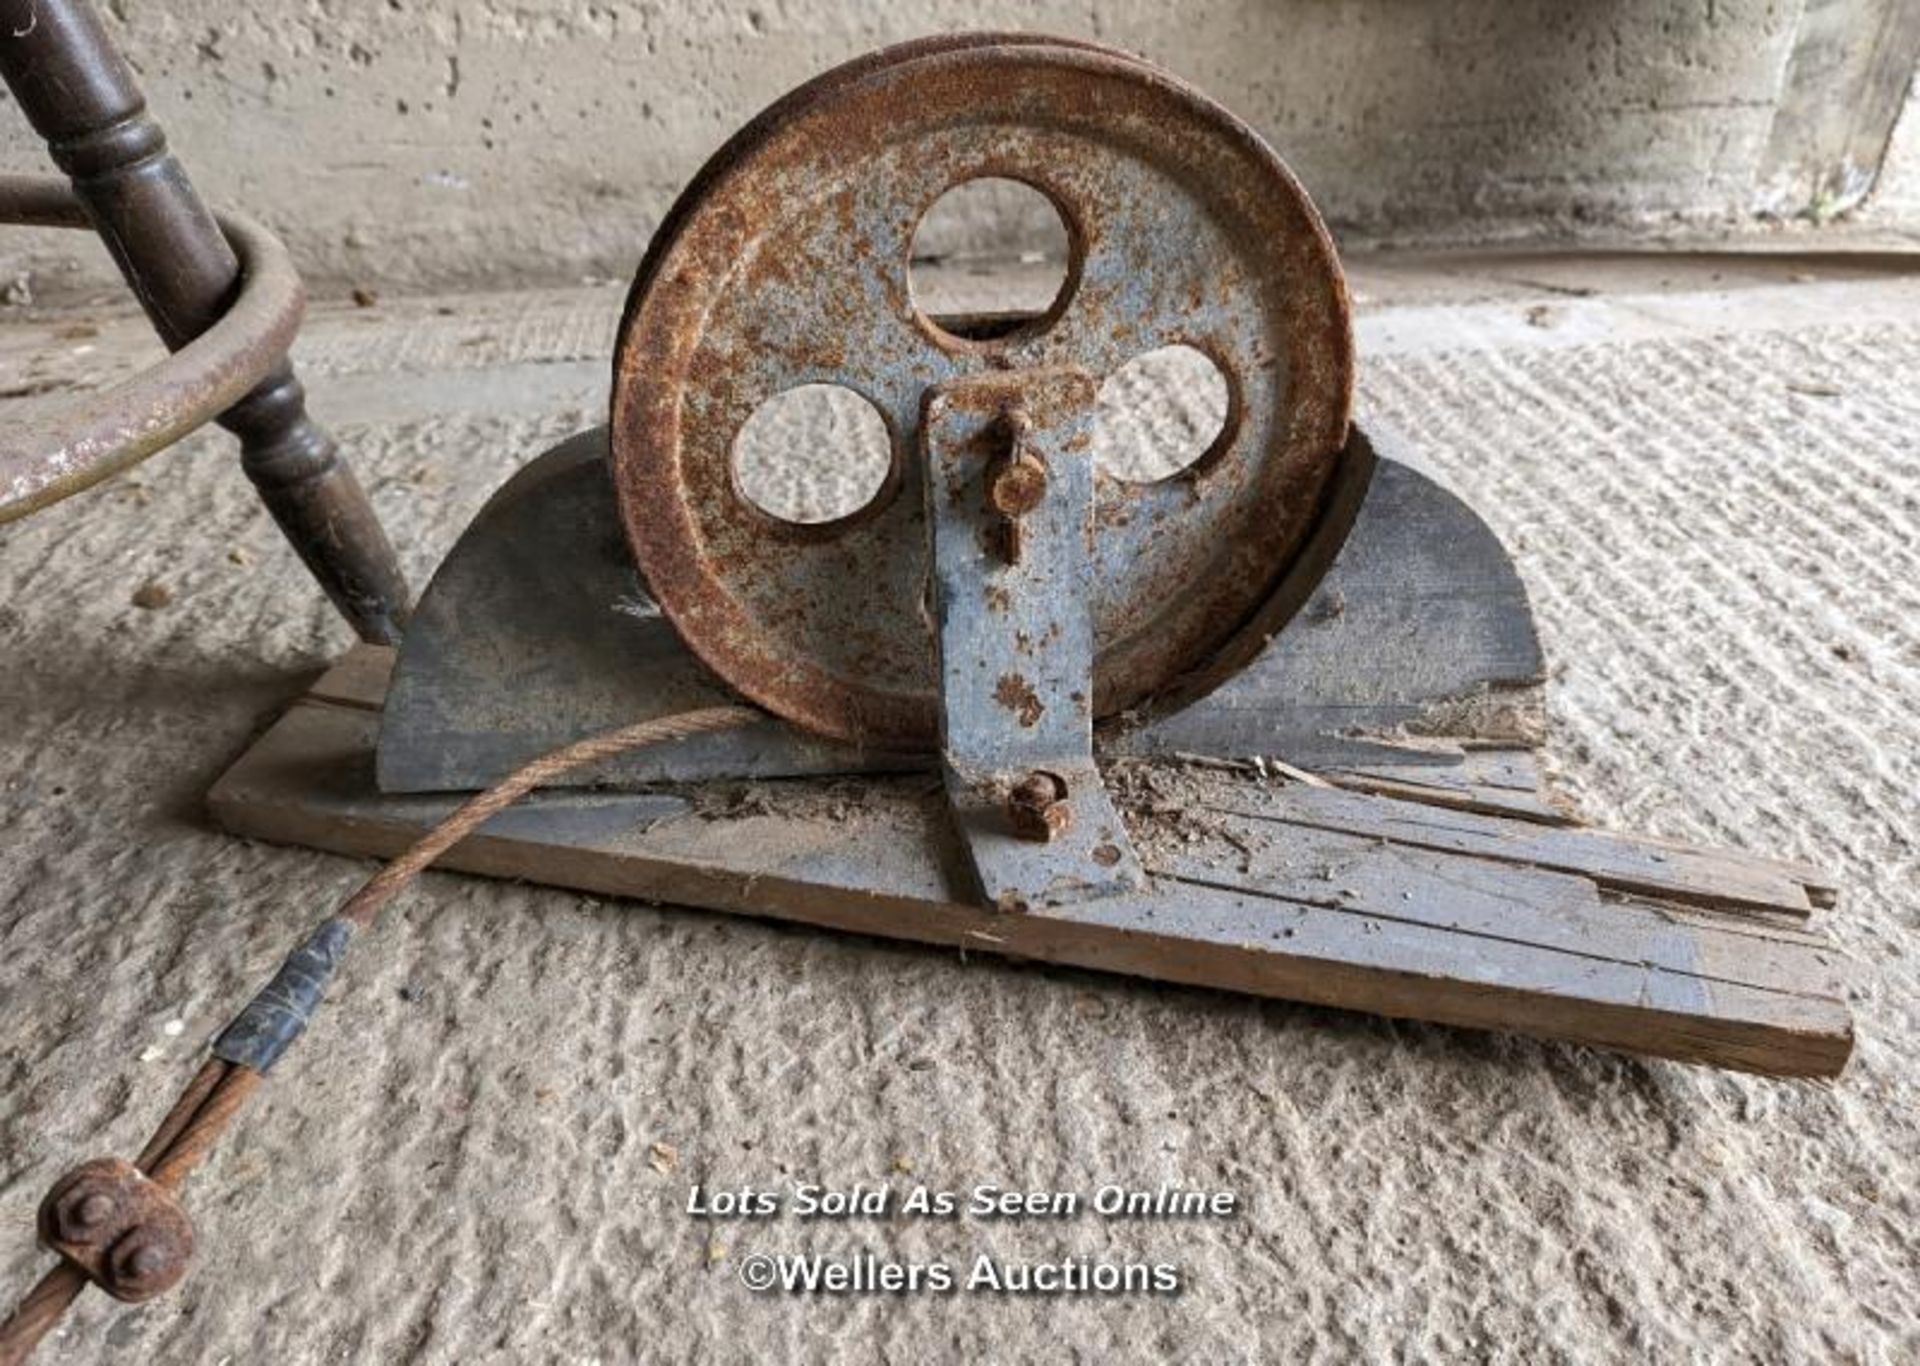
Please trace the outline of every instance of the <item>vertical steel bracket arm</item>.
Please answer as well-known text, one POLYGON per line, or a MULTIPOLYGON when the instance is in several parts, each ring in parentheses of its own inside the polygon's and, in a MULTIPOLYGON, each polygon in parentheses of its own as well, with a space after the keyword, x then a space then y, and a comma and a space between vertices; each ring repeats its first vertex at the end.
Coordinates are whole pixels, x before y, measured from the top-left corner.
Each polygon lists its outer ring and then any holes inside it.
MULTIPOLYGON (((217 324, 240 292, 240 261, 168 146, 130 70, 87 0, 0 0, 0 73, 85 206, 95 228, 169 349, 176 352, 217 324)), ((218 421, 241 439, 243 467, 281 529, 341 613, 369 642, 397 643, 408 607, 408 590, 393 550, 361 486, 329 434, 307 416, 303 388, 285 358, 218 421)))
POLYGON ((921 425, 941 699, 943 772, 948 799, 987 904, 1012 912, 1107 895, 1144 886, 1141 867, 1093 760, 1091 740, 1093 648, 1093 473, 1089 426, 1096 383, 1076 368, 986 374, 952 380, 928 391, 921 425))

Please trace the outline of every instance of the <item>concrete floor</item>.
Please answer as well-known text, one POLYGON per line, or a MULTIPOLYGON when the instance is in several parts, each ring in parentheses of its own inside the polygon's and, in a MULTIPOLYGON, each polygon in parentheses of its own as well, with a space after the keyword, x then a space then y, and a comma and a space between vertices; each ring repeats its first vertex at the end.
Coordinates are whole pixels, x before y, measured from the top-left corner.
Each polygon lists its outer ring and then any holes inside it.
MULTIPOLYGON (((1920 830, 1920 279, 1898 258, 1360 258, 1355 263, 1364 415, 1397 424, 1515 548, 1553 661, 1549 761, 1557 783, 1596 823, 1820 861, 1849 889, 1830 924, 1854 965, 1859 1049, 1833 1087, 1768 1082, 1557 1046, 988 960, 443 875, 428 875, 349 965, 315 1029, 190 1190, 203 1255, 179 1293, 137 1309, 92 1296, 41 1356, 45 1362, 942 1358, 1910 1360, 1920 1353, 1920 1073, 1920 830), (702 1223, 684 1213, 690 1183, 1094 1186, 1109 1181, 1233 1188, 1248 1210, 1225 1223, 702 1223), (735 1274, 751 1254, 865 1250, 897 1257, 1131 1257, 1180 1263, 1188 1288, 1174 1300, 952 1296, 752 1297, 735 1274)), ((365 875, 352 860, 237 842, 208 827, 199 798, 213 778, 348 640, 254 504, 224 438, 211 435, 0 535, 0 1223, 0 1287, 13 1295, 45 1265, 26 1232, 44 1186, 79 1157, 135 1149, 218 1027, 292 941, 365 875)), ((418 583, 492 488, 545 443, 598 418, 618 290, 320 305, 300 349, 320 410, 344 436, 418 583)), ((147 352, 138 321, 104 314, 0 322, 0 395, 101 382, 147 352)))

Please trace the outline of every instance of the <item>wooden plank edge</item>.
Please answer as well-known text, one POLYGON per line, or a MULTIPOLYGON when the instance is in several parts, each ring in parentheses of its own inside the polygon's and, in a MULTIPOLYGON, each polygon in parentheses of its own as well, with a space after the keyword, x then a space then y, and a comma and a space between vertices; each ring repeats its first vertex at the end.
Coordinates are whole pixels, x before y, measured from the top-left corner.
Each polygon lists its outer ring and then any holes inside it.
MULTIPOLYGON (((1823 869, 1801 860, 1729 848, 1721 851, 1759 869, 1764 869, 1784 879, 1801 884, 1813 909, 1830 910, 1836 906, 1841 890, 1838 883, 1823 869)), ((1652 849, 1683 853, 1699 848, 1677 839, 1630 832, 1612 835, 1617 839, 1652 849)))
POLYGON ((397 656, 396 647, 360 642, 351 647, 330 666, 299 700, 331 703, 365 710, 378 711, 382 709, 397 656))

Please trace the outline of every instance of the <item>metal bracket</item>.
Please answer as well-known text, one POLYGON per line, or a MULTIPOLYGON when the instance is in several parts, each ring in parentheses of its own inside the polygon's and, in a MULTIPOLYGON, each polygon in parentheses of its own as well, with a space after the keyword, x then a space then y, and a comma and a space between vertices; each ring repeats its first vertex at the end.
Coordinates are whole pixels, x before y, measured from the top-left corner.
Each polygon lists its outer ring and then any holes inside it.
POLYGON ((47 1246, 115 1298, 132 1304, 151 1299, 172 1287, 186 1274, 195 1245, 191 1221, 174 1194, 126 1161, 100 1157, 82 1164, 62 1177, 47 1194, 38 1213, 39 1236, 47 1246))
POLYGON ((1091 739, 1093 643, 1091 593, 1094 486, 1089 431, 1096 382, 1079 369, 1059 368, 967 376, 928 390, 921 426, 941 686, 942 764, 948 798, 988 905, 1012 911, 1089 899, 1145 886, 1144 874, 1093 760, 1091 739))

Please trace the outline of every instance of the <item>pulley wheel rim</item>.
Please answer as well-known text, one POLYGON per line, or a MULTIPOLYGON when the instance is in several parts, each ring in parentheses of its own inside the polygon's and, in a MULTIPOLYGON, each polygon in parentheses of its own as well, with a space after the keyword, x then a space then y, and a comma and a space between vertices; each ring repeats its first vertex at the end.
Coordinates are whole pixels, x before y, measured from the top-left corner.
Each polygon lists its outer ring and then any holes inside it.
POLYGON ((1223 439, 1195 469, 1151 485, 1099 479, 1094 543, 1095 716, 1113 715, 1198 672, 1234 642, 1284 624, 1261 619, 1286 583, 1322 514, 1351 413, 1352 342, 1345 287, 1330 239, 1304 192, 1269 146, 1217 104, 1140 60, 1084 44, 991 35, 916 43, 861 59, 799 88, 735 136, 689 186, 656 237, 630 297, 616 356, 612 432, 614 486, 628 540, 655 599, 693 651, 739 692, 808 729, 881 748, 918 749, 938 743, 935 646, 924 608, 926 549, 917 445, 921 400, 937 382, 986 369, 1076 364, 1101 378, 1160 346, 1184 344, 1205 352, 1227 376, 1231 403, 1223 439), (1046 317, 989 342, 950 337, 919 312, 909 285, 910 244, 922 213, 952 185, 987 176, 1024 181, 1055 203, 1073 243, 1066 287, 1046 317), (744 499, 732 474, 732 439, 765 398, 813 382, 845 386, 875 405, 889 428, 893 458, 879 497, 859 514, 822 527, 778 522, 744 499))

